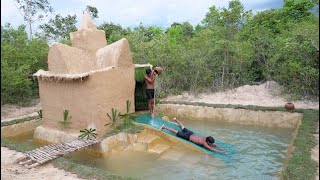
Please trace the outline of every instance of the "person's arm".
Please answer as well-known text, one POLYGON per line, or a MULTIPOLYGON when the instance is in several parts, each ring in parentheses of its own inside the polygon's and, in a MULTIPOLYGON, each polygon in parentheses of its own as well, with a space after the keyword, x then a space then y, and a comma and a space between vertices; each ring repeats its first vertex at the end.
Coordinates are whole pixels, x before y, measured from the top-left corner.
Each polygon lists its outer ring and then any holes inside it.
POLYGON ((145 79, 150 83, 154 82, 155 78, 155 76, 153 72, 152 71, 151 77, 149 77, 146 75, 145 74, 145 79))
POLYGON ((204 143, 204 147, 214 152, 216 152, 224 154, 226 152, 218 150, 210 146, 206 143, 204 143))
POLYGON ((224 151, 227 151, 225 149, 216 144, 213 144, 213 147, 216 147, 224 151))

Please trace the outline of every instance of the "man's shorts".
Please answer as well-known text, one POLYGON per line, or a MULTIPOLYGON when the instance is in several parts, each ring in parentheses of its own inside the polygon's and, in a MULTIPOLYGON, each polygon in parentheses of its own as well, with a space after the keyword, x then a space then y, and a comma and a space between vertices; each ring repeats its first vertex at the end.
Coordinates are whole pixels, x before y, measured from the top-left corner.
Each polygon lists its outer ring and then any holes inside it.
POLYGON ((177 135, 179 137, 184 139, 189 140, 190 136, 194 133, 193 132, 185 128, 183 130, 178 132, 177 135))
POLYGON ((150 99, 154 99, 154 89, 146 89, 146 93, 148 101, 150 99))

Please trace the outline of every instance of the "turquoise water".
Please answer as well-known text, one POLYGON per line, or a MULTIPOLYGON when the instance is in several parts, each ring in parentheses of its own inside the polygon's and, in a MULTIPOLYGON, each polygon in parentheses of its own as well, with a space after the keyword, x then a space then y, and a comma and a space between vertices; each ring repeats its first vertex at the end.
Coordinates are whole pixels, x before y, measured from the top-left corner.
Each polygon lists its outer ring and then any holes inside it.
MULTIPOLYGON (((279 174, 283 168, 288 144, 291 138, 291 129, 271 128, 237 125, 226 123, 220 123, 212 121, 203 121, 181 120, 186 127, 204 135, 212 135, 223 146, 230 150, 228 154, 224 155, 212 154, 208 155, 195 152, 177 147, 173 147, 161 155, 151 153, 135 151, 125 151, 116 153, 108 157, 102 158, 91 158, 80 153, 82 152, 72 154, 68 157, 75 161, 93 166, 103 167, 108 171, 115 174, 150 180, 184 179, 207 180, 217 179, 220 180, 243 179, 247 180, 266 179, 278 179, 279 174)), ((152 124, 157 127, 159 125, 152 124)))
MULTIPOLYGON (((145 152, 129 150, 115 153, 107 157, 94 157, 85 152, 81 151, 67 155, 66 157, 78 163, 94 167, 103 168, 114 174, 125 176, 136 177, 141 179, 152 180, 182 179, 209 180, 215 179, 220 180, 246 179, 250 180, 263 179, 278 179, 279 174, 283 168, 288 144, 292 138, 290 129, 258 127, 215 122, 214 120, 210 121, 196 120, 184 120, 179 120, 188 128, 196 132, 206 136, 211 135, 223 146, 230 150, 226 155, 213 154, 209 155, 203 154, 178 147, 172 147, 161 155, 145 152)), ((32 133, 30 136, 17 138, 14 140, 28 144, 32 143, 32 133)))
POLYGON ((231 144, 234 146, 235 150, 232 156, 232 163, 228 163, 224 166, 218 168, 218 172, 214 175, 219 179, 278 179, 277 177, 281 171, 284 165, 284 162, 288 145, 291 139, 291 130, 289 129, 274 128, 256 127, 252 126, 236 125, 225 123, 220 123, 209 121, 184 121, 185 127, 190 127, 202 133, 211 135, 216 138, 225 143, 231 144))

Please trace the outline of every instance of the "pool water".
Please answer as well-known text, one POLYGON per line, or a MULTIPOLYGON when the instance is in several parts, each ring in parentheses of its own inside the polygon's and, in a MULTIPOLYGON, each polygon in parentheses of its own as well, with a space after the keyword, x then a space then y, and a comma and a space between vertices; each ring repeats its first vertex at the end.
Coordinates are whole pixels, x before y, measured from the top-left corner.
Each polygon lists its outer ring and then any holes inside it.
POLYGON ((30 146, 37 148, 47 145, 48 144, 40 141, 38 141, 33 139, 34 131, 29 131, 31 132, 28 132, 15 136, 8 137, 8 139, 19 143, 22 144, 30 146))
POLYGON ((103 158, 97 158, 89 160, 88 157, 84 156, 80 152, 72 154, 68 157, 79 163, 87 162, 90 165, 102 167, 112 173, 125 176, 129 176, 144 179, 238 179, 278 179, 280 173, 284 165, 288 145, 291 139, 291 129, 258 127, 245 125, 236 125, 228 123, 220 123, 212 121, 199 121, 183 120, 184 125, 203 134, 210 135, 222 142, 232 144, 235 149, 232 155, 232 163, 226 163, 219 158, 211 155, 200 154, 186 149, 182 149, 178 147, 173 147, 161 155, 146 152, 130 151, 131 150, 116 153, 111 156, 103 158))
MULTIPOLYGON (((204 180, 219 179, 278 179, 279 175, 283 168, 288 145, 291 139, 292 129, 257 127, 256 126, 240 125, 210 121, 203 121, 181 120, 186 127, 206 135, 210 135, 222 142, 230 144, 234 147, 231 163, 226 163, 222 160, 212 155, 203 154, 179 147, 172 147, 161 155, 153 153, 128 150, 114 153, 110 156, 106 157, 94 157, 83 151, 75 152, 65 156, 75 162, 90 166, 103 168, 114 174, 133 177, 150 180, 159 179, 199 179, 204 180)), ((32 143, 32 140, 28 141, 20 137, 14 140, 24 143, 32 144, 39 146, 38 142, 32 143)))

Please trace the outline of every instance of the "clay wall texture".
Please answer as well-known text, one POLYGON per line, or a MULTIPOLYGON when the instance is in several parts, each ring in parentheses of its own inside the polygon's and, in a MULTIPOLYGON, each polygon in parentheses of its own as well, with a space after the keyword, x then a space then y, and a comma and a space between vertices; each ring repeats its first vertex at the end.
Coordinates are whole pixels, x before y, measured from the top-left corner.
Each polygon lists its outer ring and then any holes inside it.
POLYGON ((45 74, 40 71, 34 75, 38 76, 40 100, 43 112, 43 122, 42 126, 46 128, 62 130, 69 133, 77 133, 81 129, 93 127, 97 129, 98 136, 104 135, 111 127, 104 125, 113 122, 106 114, 112 115, 112 107, 122 113, 126 113, 126 100, 131 101, 130 113, 134 112, 135 68, 133 64, 128 41, 126 39, 122 39, 110 45, 106 44, 105 32, 97 29, 88 15, 85 13, 78 31, 70 33, 71 39, 72 47, 59 43, 50 47, 48 58, 48 66, 50 75, 57 76, 55 79, 63 78, 67 75, 80 76, 81 73, 88 73, 89 77, 84 80, 58 81, 41 78, 41 74, 45 74), (60 123, 63 119, 63 111, 68 110, 71 117, 70 128, 63 128, 60 123))

